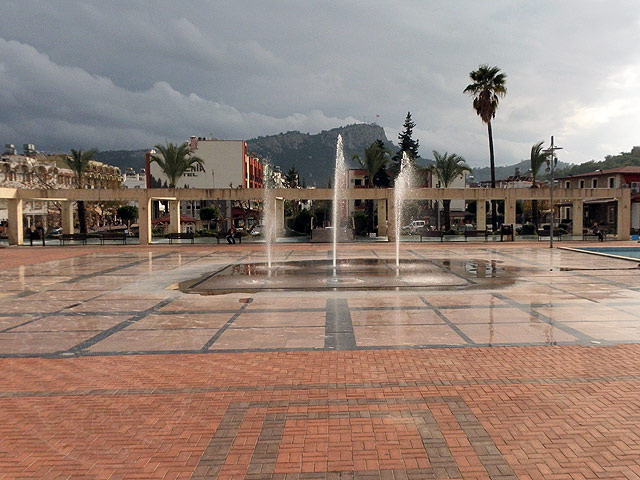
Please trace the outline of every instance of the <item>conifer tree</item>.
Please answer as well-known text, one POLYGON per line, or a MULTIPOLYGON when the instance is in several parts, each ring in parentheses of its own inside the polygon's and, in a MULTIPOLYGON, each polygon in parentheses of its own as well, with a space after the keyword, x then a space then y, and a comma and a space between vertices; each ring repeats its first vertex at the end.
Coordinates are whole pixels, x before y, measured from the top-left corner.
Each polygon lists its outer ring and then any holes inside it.
POLYGON ((418 151, 419 141, 412 138, 413 132, 413 128, 417 125, 412 120, 410 111, 408 112, 403 125, 404 131, 398 135, 399 143, 399 150, 392 160, 399 163, 402 159, 403 152, 406 152, 410 160, 413 161, 419 156, 418 151))

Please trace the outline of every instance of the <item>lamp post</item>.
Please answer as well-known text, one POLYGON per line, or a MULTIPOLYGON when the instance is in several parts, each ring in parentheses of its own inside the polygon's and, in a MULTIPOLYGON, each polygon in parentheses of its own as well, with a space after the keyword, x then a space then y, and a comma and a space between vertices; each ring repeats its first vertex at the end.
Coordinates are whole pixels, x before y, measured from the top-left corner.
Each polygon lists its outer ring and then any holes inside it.
POLYGON ((550 227, 550 248, 553 248, 554 222, 554 198, 553 194, 554 190, 554 170, 557 163, 557 158, 554 152, 563 148, 554 145, 554 137, 551 135, 551 140, 550 147, 542 152, 548 155, 546 161, 548 166, 546 170, 550 173, 550 212, 551 216, 550 227))

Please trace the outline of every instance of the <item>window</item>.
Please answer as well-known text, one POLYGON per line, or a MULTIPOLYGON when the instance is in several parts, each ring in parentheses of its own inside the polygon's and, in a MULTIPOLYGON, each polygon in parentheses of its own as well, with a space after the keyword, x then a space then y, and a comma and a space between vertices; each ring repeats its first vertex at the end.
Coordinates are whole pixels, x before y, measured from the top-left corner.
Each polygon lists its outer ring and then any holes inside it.
POLYGON ((361 186, 362 184, 362 180, 360 179, 355 179, 354 181, 354 185, 357 186, 361 186))
POLYGON ((358 199, 354 201, 354 206, 358 207, 361 206, 362 203, 361 200, 358 199))
POLYGON ((615 188, 615 177, 609 177, 608 180, 609 188, 615 188))
POLYGON ((592 188, 598 188, 598 179, 592 179, 592 188))
POLYGON ((580 180, 579 183, 579 188, 584 188, 585 186, 585 182, 584 180, 580 180))
POLYGON ((570 181, 565 181, 565 188, 569 189, 570 187, 571 189, 571 185, 570 181))

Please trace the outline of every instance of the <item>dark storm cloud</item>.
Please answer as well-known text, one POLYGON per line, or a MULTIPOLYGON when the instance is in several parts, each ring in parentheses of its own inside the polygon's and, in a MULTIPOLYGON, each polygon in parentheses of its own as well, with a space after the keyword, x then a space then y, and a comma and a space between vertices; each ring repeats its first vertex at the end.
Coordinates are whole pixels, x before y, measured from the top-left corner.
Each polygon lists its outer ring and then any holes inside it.
POLYGON ((42 148, 57 147, 139 148, 169 139, 182 140, 195 133, 223 138, 244 138, 294 129, 313 132, 360 120, 377 120, 394 140, 407 111, 411 109, 424 155, 435 149, 463 154, 473 164, 485 164, 487 155, 486 129, 471 109, 471 99, 462 94, 470 71, 483 62, 499 66, 508 74, 508 95, 501 103, 494 125, 498 164, 510 163, 526 157, 531 144, 555 134, 564 147, 565 160, 580 162, 626 149, 640 142, 634 130, 640 118, 638 105, 640 8, 636 1, 547 1, 529 2, 497 1, 417 2, 351 2, 240 1, 236 2, 76 1, 40 2, 27 0, 3 2, 0 8, 0 135, 5 143, 37 142, 42 148))

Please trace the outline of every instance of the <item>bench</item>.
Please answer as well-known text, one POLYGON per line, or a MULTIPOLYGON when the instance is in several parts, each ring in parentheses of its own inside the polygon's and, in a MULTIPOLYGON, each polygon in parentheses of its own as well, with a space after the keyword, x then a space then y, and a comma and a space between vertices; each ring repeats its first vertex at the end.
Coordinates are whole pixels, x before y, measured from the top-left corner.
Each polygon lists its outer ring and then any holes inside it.
POLYGON ((121 231, 107 231, 98 233, 101 243, 101 245, 104 245, 104 242, 108 240, 122 241, 125 246, 126 244, 127 236, 125 232, 121 231))
MULTIPOLYGON (((216 236, 217 242, 219 245, 221 240, 226 240, 227 234, 225 233, 218 233, 216 236)), ((236 239, 238 243, 242 244, 242 235, 241 233, 236 231, 234 234, 234 239, 236 239)))
POLYGON ((436 231, 426 230, 421 230, 420 233, 420 242, 422 242, 423 237, 428 238, 440 238, 440 242, 444 241, 444 232, 435 230, 436 231))
POLYGON ((179 233, 168 233, 165 237, 169 239, 169 243, 172 244, 174 239, 175 240, 191 240, 191 243, 194 244, 194 240, 195 236, 193 232, 181 232, 179 233))
MULTIPOLYGON (((550 238, 550 229, 538 229, 537 232, 538 237, 538 241, 540 241, 544 238, 550 238)), ((559 231, 556 229, 554 229, 554 238, 557 238, 558 241, 562 241, 561 240, 563 233, 559 231)))
POLYGON ((465 230, 464 233, 465 240, 466 242, 468 238, 477 237, 484 237, 485 241, 488 241, 488 237, 490 233, 488 230, 465 230))
POLYGON ((600 234, 592 232, 594 231, 590 229, 583 229, 583 241, 587 241, 591 236, 595 240, 605 241, 608 233, 606 230, 600 230, 600 234), (601 234, 602 238, 600 236, 601 234))
POLYGON ((66 241, 68 243, 71 242, 81 242, 82 245, 86 245, 88 236, 86 233, 74 233, 72 234, 62 234, 60 238, 61 245, 64 246, 66 241))

